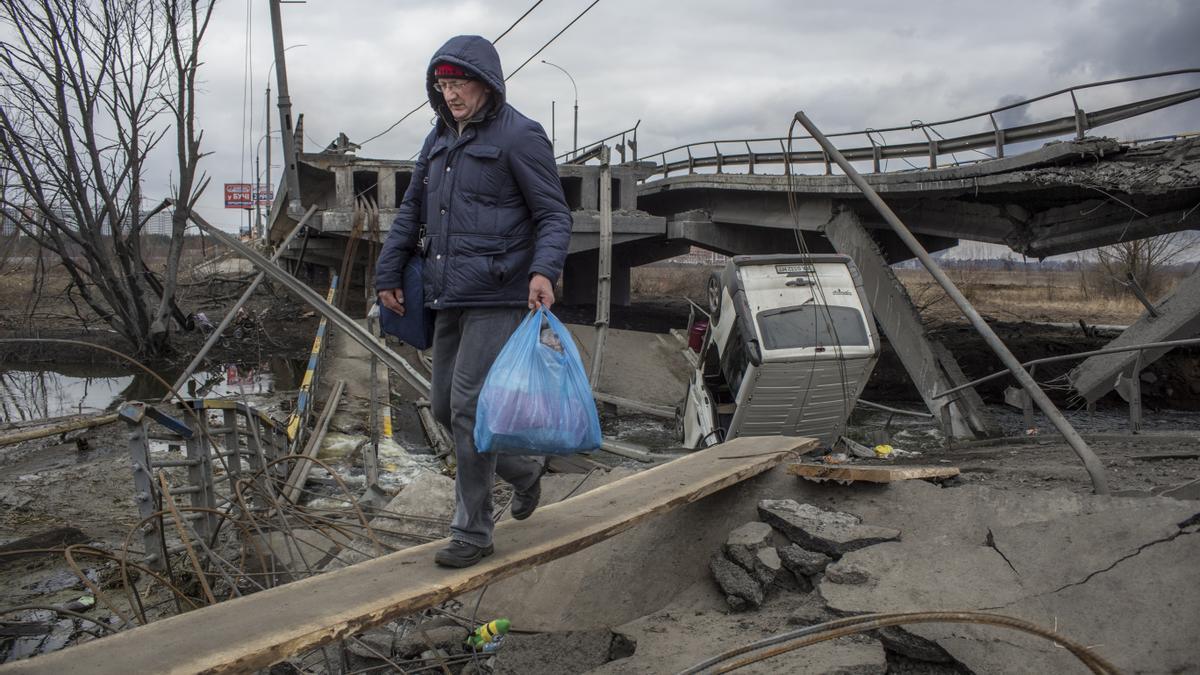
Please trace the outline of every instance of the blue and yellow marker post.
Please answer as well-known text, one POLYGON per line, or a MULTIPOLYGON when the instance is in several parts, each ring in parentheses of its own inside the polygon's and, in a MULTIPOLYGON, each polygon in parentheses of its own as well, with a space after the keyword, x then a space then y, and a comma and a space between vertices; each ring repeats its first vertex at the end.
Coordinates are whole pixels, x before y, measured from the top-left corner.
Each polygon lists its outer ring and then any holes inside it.
MULTIPOLYGON (((305 374, 299 389, 296 406, 287 423, 286 430, 289 441, 294 448, 299 446, 301 442, 302 431, 312 408, 312 398, 329 320, 324 315, 320 321, 311 351, 305 374)), ((333 304, 337 294, 339 277, 335 274, 331 280, 330 287, 326 297, 328 303, 333 304)))

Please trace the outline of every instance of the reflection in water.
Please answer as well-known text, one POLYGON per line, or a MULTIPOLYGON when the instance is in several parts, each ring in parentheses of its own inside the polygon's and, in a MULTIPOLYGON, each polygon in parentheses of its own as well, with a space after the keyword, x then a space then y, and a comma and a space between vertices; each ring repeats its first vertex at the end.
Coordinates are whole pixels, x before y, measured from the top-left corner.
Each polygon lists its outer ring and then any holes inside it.
MULTIPOLYGON (((166 391, 162 384, 147 374, 132 374, 109 366, 83 365, 39 370, 0 369, 0 422, 14 422, 80 414, 92 414, 114 409, 121 401, 136 400, 152 401, 162 397, 166 391)), ((296 388, 303 364, 277 358, 261 364, 227 364, 211 371, 195 373, 182 393, 202 397, 222 398, 269 394, 277 390, 296 388)), ((165 380, 172 381, 178 374, 160 373, 165 380)))
POLYGON ((225 369, 225 379, 213 387, 209 395, 217 397, 238 396, 252 394, 265 394, 274 392, 275 375, 265 364, 251 365, 228 364, 225 369))
POLYGON ((68 415, 89 414, 103 411, 118 398, 135 378, 129 375, 109 377, 75 377, 48 370, 37 371, 5 370, 0 372, 0 421, 9 422, 32 420, 68 415))

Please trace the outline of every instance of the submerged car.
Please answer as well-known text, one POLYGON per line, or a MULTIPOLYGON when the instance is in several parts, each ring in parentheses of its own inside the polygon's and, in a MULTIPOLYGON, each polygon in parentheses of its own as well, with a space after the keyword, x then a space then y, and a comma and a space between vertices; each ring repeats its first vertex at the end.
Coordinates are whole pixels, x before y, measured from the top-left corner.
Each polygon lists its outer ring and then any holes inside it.
POLYGON ((740 255, 729 260, 723 271, 713 274, 708 283, 709 315, 706 329, 694 315, 688 335, 699 335, 699 353, 685 399, 676 409, 676 432, 683 446, 697 449, 742 436, 780 435, 813 437, 830 447, 844 432, 850 414, 879 356, 879 339, 859 272, 847 255, 740 255))

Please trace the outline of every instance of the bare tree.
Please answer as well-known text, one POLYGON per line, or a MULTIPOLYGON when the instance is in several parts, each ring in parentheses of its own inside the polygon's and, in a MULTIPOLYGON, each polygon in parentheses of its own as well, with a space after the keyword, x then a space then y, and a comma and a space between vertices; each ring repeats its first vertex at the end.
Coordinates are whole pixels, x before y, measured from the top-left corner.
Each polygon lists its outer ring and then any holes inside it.
POLYGON ((188 213, 208 182, 197 174, 201 133, 195 129, 195 77, 199 65, 198 50, 212 14, 212 0, 0 0, 0 151, 0 205, 23 233, 59 258, 75 289, 87 306, 129 341, 137 353, 156 356, 167 351, 176 275, 188 213), (179 170, 172 196, 176 204, 164 280, 155 279, 143 255, 140 236, 149 218, 168 206, 167 200, 146 211, 142 185, 149 155, 172 127, 175 131, 179 170))
POLYGON ((1154 296, 1165 290, 1167 280, 1164 271, 1172 265, 1186 261, 1196 246, 1196 238, 1192 232, 1181 231, 1102 247, 1096 250, 1097 265, 1106 279, 1109 290, 1122 293, 1131 280, 1147 293, 1154 296))

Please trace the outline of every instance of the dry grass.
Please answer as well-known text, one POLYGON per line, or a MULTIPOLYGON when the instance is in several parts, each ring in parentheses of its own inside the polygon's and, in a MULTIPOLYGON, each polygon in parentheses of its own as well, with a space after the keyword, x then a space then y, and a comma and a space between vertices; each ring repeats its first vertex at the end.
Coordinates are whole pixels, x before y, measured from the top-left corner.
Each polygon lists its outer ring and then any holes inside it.
MULTIPOLYGON (((1005 321, 1075 322, 1082 318, 1089 324, 1130 324, 1141 316, 1143 308, 1131 292, 1108 294, 1095 290, 1095 282, 1077 271, 969 269, 948 269, 947 273, 972 304, 984 315, 1005 321)), ((631 288, 633 295, 641 298, 688 297, 701 304, 705 303, 705 287, 709 274, 718 267, 697 265, 653 265, 636 268, 632 271, 631 288)), ((925 270, 897 270, 897 274, 927 321, 957 321, 961 313, 925 270)), ((1179 279, 1173 279, 1162 297, 1173 289, 1179 279)))
MULTIPOLYGON (((17 330, 78 325, 81 318, 85 324, 104 328, 104 323, 83 301, 76 289, 69 300, 66 292, 71 283, 69 275, 58 258, 50 253, 44 253, 42 269, 38 268, 36 246, 22 239, 21 246, 7 251, 8 255, 0 256, 0 329, 17 330)), ((180 282, 185 283, 190 280, 190 267, 225 251, 209 242, 202 242, 199 237, 187 237, 182 255, 180 282)), ((143 243, 146 262, 150 269, 160 272, 165 268, 168 241, 162 237, 150 237, 143 243)), ((187 289, 181 289, 180 296, 187 296, 187 289)), ((5 252, 0 244, 0 254, 5 252)))
MULTIPOLYGON (((1112 296, 1091 290, 1078 271, 983 270, 951 269, 946 273, 981 314, 1006 321, 1033 321, 1074 322, 1083 318, 1088 324, 1130 324, 1145 310, 1132 293, 1112 296)), ((955 320, 962 314, 925 270, 898 270, 897 275, 912 297, 925 318, 936 320, 955 320)))

